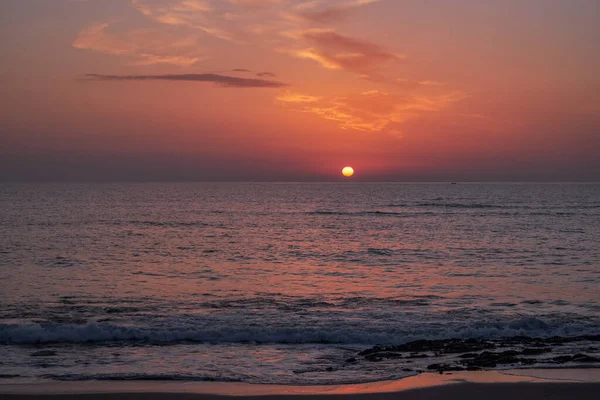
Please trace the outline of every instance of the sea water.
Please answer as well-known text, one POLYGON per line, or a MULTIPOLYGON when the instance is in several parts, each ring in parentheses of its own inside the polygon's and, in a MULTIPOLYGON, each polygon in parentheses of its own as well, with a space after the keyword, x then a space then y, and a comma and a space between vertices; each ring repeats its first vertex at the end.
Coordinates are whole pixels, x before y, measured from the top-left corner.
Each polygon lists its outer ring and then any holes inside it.
POLYGON ((422 339, 479 339, 505 341, 509 338, 585 338, 551 346, 546 358, 535 361, 549 366, 562 354, 586 354, 588 366, 597 366, 600 329, 600 184, 446 184, 158 183, 148 184, 0 184, 0 383, 48 380, 125 379, 207 380, 291 384, 327 384, 371 381, 412 375, 448 357, 434 350, 399 359, 367 359, 358 354, 375 345, 399 345, 422 339))

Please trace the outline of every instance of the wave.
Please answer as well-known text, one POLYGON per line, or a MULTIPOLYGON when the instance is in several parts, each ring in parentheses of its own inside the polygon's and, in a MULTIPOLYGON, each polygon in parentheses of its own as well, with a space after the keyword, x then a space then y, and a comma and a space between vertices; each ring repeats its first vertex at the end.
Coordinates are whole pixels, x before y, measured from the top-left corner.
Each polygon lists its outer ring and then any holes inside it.
POLYGON ((163 221, 141 220, 132 220, 130 221, 114 221, 110 222, 110 225, 120 226, 121 225, 129 225, 146 226, 163 228, 164 227, 170 227, 174 228, 181 227, 206 227, 211 226, 203 221, 163 221))
POLYGON ((377 211, 359 211, 353 212, 331 211, 313 211, 306 214, 311 215, 315 215, 350 216, 386 216, 407 217, 424 216, 428 216, 435 215, 435 212, 399 212, 377 211))
MULTIPOLYGON (((440 202, 437 202, 423 202, 410 204, 406 203, 393 203, 385 205, 389 208, 446 208, 469 209, 502 209, 525 210, 566 210, 567 206, 563 204, 555 205, 542 205, 542 204, 534 206, 522 204, 503 204, 481 203, 440 202)), ((573 204, 568 206, 568 210, 592 210, 599 209, 600 205, 594 204, 573 204)))
POLYGON ((243 379, 230 378, 220 375, 202 375, 180 374, 155 374, 133 373, 110 373, 106 374, 46 374, 41 376, 42 378, 63 381, 123 381, 174 381, 197 382, 243 382, 243 379))
MULTIPOLYGON (((306 215, 321 216, 344 216, 383 217, 387 216, 394 217, 414 217, 435 216, 440 215, 441 209, 472 210, 480 210, 480 214, 472 214, 475 216, 487 216, 491 215, 500 216, 526 216, 537 217, 542 216, 557 217, 580 216, 594 217, 600 215, 597 213, 570 211, 553 211, 549 210, 527 211, 527 208, 505 206, 481 205, 456 205, 424 205, 407 207, 407 209, 428 209, 437 208, 439 211, 383 211, 379 210, 371 211, 357 211, 353 212, 335 211, 315 211, 307 212, 306 215)), ((395 208, 388 205, 387 208, 395 208)))
POLYGON ((550 337, 554 336, 569 337, 588 335, 600 335, 600 325, 595 321, 552 319, 545 319, 533 317, 523 317, 514 320, 499 322, 480 321, 465 325, 439 325, 433 328, 426 324, 403 328, 393 327, 377 331, 366 328, 362 329, 355 326, 346 327, 335 325, 313 327, 293 326, 286 327, 254 326, 245 326, 233 327, 229 325, 205 327, 178 326, 173 322, 173 328, 123 325, 109 322, 97 322, 84 324, 58 323, 41 324, 35 323, 13 324, 0 324, 0 345, 22 344, 67 343, 136 342, 159 344, 172 344, 180 342, 216 343, 289 344, 305 344, 312 343, 369 345, 380 344, 399 344, 421 339, 443 339, 496 338, 520 336, 539 337, 550 337))
POLYGON ((495 208, 505 208, 505 206, 490 204, 466 203, 419 203, 415 206, 420 207, 432 207, 455 208, 476 209, 495 208))
POLYGON ((386 205, 386 207, 391 208, 412 208, 416 207, 421 208, 433 208, 437 207, 442 208, 461 208, 470 209, 493 208, 521 208, 518 206, 510 206, 495 204, 473 203, 431 202, 422 202, 418 203, 391 203, 386 205))

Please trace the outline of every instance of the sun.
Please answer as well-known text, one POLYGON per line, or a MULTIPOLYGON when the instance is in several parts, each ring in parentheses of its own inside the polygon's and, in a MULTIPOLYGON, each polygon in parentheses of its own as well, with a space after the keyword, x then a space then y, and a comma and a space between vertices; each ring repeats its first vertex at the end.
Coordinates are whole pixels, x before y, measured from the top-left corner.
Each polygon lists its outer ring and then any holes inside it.
POLYGON ((343 168, 342 173, 345 177, 349 177, 353 176, 355 171, 354 170, 352 167, 348 166, 343 168))

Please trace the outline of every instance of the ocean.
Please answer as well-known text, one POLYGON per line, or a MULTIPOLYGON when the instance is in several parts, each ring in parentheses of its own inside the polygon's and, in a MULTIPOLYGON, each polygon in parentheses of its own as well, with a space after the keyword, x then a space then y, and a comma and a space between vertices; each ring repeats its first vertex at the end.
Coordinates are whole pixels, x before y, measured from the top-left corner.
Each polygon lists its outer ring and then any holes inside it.
POLYGON ((355 383, 400 378, 424 371, 497 368, 600 366, 600 184, 544 184, 250 183, 0 184, 0 384, 52 380, 136 380, 231 381, 298 385, 355 383))

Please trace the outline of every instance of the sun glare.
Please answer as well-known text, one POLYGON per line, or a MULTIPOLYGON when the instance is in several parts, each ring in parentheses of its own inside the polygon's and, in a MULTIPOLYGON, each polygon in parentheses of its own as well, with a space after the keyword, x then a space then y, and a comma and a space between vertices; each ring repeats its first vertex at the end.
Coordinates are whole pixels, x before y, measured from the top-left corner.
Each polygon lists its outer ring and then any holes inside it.
POLYGON ((344 168, 343 167, 342 174, 346 177, 350 177, 354 175, 354 169, 352 167, 348 166, 344 168))

